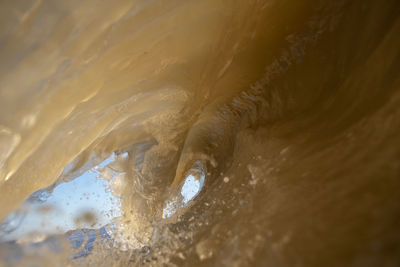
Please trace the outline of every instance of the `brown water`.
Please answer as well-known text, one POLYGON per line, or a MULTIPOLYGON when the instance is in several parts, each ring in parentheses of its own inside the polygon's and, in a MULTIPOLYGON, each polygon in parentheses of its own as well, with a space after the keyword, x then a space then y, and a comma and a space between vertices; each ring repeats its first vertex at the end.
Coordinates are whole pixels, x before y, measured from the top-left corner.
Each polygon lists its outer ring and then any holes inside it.
POLYGON ((0 7, 0 218, 4 219, 35 191, 75 177, 106 159, 113 152, 118 155, 128 152, 128 157, 118 159, 110 168, 121 174, 113 193, 121 198, 123 216, 114 220, 111 241, 98 241, 90 256, 67 261, 71 249, 66 245, 58 252, 12 244, 1 245, 0 250, 4 265, 11 264, 6 258, 9 253, 22 252, 17 264, 129 266, 184 266, 400 266, 400 2, 396 0, 376 1, 371 0, 301 1, 274 0, 130 1, 55 1, 5 0, 0 7), (188 201, 181 192, 189 176, 201 190, 188 201))

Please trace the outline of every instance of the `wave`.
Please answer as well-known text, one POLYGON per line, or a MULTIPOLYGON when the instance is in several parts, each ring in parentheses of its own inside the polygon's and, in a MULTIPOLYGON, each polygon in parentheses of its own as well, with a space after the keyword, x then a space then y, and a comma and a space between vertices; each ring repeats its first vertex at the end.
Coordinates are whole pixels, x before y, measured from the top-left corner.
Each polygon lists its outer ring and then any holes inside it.
MULTIPOLYGON (((88 252, 74 260, 67 255, 79 255, 66 245, 60 250, 42 250, 33 257, 30 243, 1 243, 3 251, 24 251, 15 259, 2 256, 4 262, 45 262, 69 260, 69 264, 211 266, 215 265, 242 266, 371 266, 396 264, 399 253, 398 218, 399 132, 400 6, 398 1, 294 1, 122 1, 92 1, 84 2, 37 1, 31 4, 14 1, 5 5, 0 34, 0 112, 0 218, 4 219, 36 191, 52 194, 58 186, 96 168, 98 175, 110 181, 112 194, 120 199, 121 214, 106 225, 107 239, 94 239, 88 252)), ((63 243, 69 234, 52 236, 63 243)))

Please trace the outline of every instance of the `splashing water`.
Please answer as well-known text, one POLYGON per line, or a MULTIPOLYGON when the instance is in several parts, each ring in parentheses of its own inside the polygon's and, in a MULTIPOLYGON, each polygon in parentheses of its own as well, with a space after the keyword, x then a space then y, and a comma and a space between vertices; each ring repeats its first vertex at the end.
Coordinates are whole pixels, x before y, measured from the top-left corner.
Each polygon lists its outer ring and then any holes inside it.
POLYGON ((299 1, 251 0, 247 1, 221 0, 184 1, 136 0, 100 1, 16 0, 3 2, 0 12, 0 231, 0 265, 13 266, 290 266, 397 266, 400 253, 399 217, 400 129, 400 1, 338 0, 299 1))

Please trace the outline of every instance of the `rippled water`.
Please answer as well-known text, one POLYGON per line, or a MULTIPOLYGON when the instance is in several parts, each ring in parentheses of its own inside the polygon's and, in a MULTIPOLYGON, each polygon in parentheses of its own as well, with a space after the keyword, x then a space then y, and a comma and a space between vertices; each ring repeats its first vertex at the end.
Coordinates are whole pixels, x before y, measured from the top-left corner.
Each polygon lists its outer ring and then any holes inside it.
MULTIPOLYGON (((396 266, 400 263, 400 74, 400 2, 396 0, 377 1, 369 0, 302 1, 274 0, 194 0, 78 1, 6 0, 0 10, 0 187, 0 258, 4 266, 26 265, 179 266, 396 266), (106 195, 97 203, 98 208, 112 207, 107 219, 101 219, 91 208, 74 219, 75 225, 50 233, 45 230, 53 215, 31 234, 22 234, 32 201, 43 203, 41 210, 48 214, 49 199, 60 198, 56 190, 71 183, 86 184, 77 180, 94 172, 105 185, 106 195)), ((89 184, 80 186, 80 190, 91 192, 89 184)))

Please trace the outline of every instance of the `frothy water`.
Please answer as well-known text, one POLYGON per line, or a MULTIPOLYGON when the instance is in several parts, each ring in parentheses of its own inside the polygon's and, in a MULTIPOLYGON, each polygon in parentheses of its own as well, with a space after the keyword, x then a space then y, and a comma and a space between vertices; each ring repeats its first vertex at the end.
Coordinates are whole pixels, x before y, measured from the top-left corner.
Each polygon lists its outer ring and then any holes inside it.
POLYGON ((396 0, 382 2, 369 0, 309 1, 235 0, 171 1, 148 0, 126 1, 68 1, 16 0, 3 3, 0 13, 0 217, 0 266, 68 266, 72 265, 125 266, 397 266, 400 249, 398 222, 400 215, 400 138, 400 3, 396 0))

